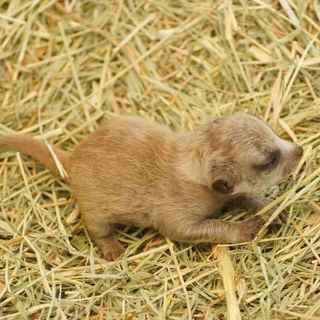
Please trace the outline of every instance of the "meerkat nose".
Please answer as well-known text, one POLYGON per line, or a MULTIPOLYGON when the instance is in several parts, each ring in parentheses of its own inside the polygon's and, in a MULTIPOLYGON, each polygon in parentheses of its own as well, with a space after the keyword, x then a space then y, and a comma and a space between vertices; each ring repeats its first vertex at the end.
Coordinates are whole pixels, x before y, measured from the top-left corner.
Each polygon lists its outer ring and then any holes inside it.
POLYGON ((295 147, 295 153, 299 158, 302 157, 303 153, 303 148, 300 146, 296 144, 295 147))

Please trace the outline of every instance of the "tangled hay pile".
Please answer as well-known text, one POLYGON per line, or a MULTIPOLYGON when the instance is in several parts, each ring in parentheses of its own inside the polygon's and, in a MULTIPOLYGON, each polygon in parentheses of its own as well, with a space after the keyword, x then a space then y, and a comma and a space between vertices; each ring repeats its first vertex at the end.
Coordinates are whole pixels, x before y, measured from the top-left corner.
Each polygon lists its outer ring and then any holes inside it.
POLYGON ((295 140, 304 147, 305 152, 292 180, 270 192, 288 218, 288 223, 275 233, 267 236, 263 231, 251 244, 229 247, 173 243, 150 230, 123 227, 118 230, 120 240, 127 248, 123 258, 114 262, 105 262, 90 241, 78 215, 78 209, 67 184, 21 153, 0 154, 0 319, 224 319, 320 319, 320 50, 320 8, 316 1, 227 0, 207 1, 123 0, 104 1, 94 0, 1 0, 0 5, 0 134, 29 133, 70 150, 102 121, 124 114, 137 114, 165 124, 175 130, 191 130, 211 116, 230 115, 239 109, 266 120, 281 136, 295 140))

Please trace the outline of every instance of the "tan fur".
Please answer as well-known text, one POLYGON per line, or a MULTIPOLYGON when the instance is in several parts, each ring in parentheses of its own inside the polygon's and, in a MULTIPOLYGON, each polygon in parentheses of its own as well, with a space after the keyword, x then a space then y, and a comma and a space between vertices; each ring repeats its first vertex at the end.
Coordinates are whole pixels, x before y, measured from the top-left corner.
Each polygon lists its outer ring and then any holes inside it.
MULTIPOLYGON (((124 251, 114 235, 113 226, 115 223, 151 227, 173 240, 202 242, 233 243, 248 241, 254 238, 264 222, 263 218, 255 217, 239 222, 229 222, 217 219, 221 208, 229 204, 242 207, 254 213, 261 209, 267 203, 255 197, 256 191, 261 191, 287 177, 302 155, 302 149, 295 144, 282 140, 267 126, 255 117, 239 113, 230 117, 211 120, 193 132, 183 135, 176 134, 164 127, 138 117, 121 117, 113 120, 100 128, 81 143, 71 155, 56 148, 54 150, 68 173, 70 184, 79 204, 84 222, 93 240, 102 249, 104 257, 108 259, 115 259, 124 251), (272 170, 255 170, 253 166, 264 162, 269 151, 275 148, 280 149, 281 157, 277 166, 272 170)), ((31 155, 57 174, 57 169, 45 145, 28 137, 0 137, 0 150, 16 149, 31 155)))

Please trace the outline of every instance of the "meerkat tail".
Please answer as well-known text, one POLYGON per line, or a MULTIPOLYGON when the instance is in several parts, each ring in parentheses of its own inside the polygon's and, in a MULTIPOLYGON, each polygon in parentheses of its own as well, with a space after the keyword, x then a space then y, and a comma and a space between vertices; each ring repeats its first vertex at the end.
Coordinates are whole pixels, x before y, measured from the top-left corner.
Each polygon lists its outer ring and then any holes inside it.
POLYGON ((56 174, 63 177, 63 178, 67 177, 68 165, 71 153, 65 151, 53 146, 48 145, 44 142, 39 141, 27 135, 15 135, 11 136, 4 136, 0 137, 0 152, 11 151, 15 151, 22 152, 32 157, 42 164, 47 168, 56 174))

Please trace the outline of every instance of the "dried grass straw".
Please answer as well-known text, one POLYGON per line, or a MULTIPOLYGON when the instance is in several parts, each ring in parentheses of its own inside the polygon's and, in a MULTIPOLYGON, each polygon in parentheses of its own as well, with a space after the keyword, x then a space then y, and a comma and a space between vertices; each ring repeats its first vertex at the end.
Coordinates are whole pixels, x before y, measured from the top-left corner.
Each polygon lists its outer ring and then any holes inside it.
POLYGON ((280 134, 302 144, 306 152, 294 175, 295 179, 271 191, 274 201, 287 214, 288 222, 276 234, 266 235, 263 231, 252 243, 231 247, 194 246, 170 242, 153 232, 132 228, 119 228, 120 239, 127 247, 124 257, 118 261, 109 263, 100 258, 100 254, 90 241, 79 218, 79 211, 67 185, 24 155, 9 153, 0 155, 0 319, 284 319, 320 319, 320 193, 319 189, 320 137, 320 11, 318 1, 268 0, 169 1, 151 0, 105 1, 59 0, 1 0, 0 5, 0 134, 29 133, 70 150, 102 121, 123 114, 137 114, 165 124, 176 130, 190 130, 211 116, 228 115, 240 110, 262 117, 280 134))

